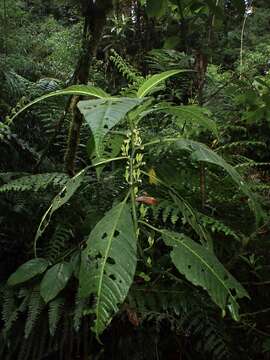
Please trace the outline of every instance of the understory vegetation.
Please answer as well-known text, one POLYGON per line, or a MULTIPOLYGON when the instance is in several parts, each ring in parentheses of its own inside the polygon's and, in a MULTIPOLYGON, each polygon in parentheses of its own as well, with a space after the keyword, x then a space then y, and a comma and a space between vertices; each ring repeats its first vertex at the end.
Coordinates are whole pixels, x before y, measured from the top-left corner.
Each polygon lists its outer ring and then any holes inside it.
POLYGON ((241 360, 270 359, 270 37, 270 2, 263 0, 3 0, 0 7, 0 333, 0 359, 9 360, 75 359, 112 360, 202 360, 241 360))

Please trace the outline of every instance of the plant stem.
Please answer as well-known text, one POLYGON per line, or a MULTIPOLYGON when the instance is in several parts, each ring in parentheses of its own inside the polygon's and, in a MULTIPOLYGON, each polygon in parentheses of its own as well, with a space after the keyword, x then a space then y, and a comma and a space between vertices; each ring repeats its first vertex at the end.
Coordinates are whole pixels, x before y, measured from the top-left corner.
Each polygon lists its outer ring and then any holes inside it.
POLYGON ((163 231, 153 226, 142 220, 139 220, 139 224, 140 223, 144 225, 157 232, 162 233, 163 233, 163 231))
POLYGON ((169 138, 154 140, 144 144, 141 146, 146 147, 151 146, 157 144, 165 143, 174 142, 178 140, 183 139, 182 137, 175 137, 173 138, 169 138))
POLYGON ((240 54, 240 77, 242 76, 243 60, 243 51, 244 35, 245 28, 247 17, 248 16, 245 12, 244 17, 241 33, 241 37, 240 54))
POLYGON ((134 224, 135 232, 137 236, 138 234, 137 235, 138 230, 138 224, 136 206, 136 202, 135 187, 133 173, 133 162, 135 154, 134 137, 133 133, 132 131, 131 144, 132 150, 131 155, 129 160, 130 168, 130 192, 131 200, 132 212, 134 224))

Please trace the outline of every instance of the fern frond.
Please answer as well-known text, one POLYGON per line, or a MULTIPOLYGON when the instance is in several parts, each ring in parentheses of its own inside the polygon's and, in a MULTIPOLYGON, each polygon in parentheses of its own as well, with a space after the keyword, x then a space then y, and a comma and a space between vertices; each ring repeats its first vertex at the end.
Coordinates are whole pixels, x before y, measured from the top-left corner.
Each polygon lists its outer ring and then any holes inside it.
POLYGON ((187 327, 187 331, 191 333, 195 337, 199 337, 196 346, 197 351, 205 354, 209 354, 213 360, 221 360, 230 359, 232 354, 230 352, 226 340, 224 329, 221 328, 221 324, 216 320, 208 315, 203 311, 196 311, 190 313, 186 321, 187 327))
POLYGON ((203 214, 199 214, 199 217, 202 224, 205 228, 209 228, 213 233, 215 232, 222 233, 227 236, 229 236, 239 241, 240 241, 240 239, 236 232, 228 226, 223 223, 223 222, 212 217, 207 216, 203 214))
POLYGON ((83 315, 84 317, 84 312, 86 309, 89 310, 88 301, 88 299, 86 298, 81 298, 79 295, 79 291, 77 291, 75 298, 75 303, 73 317, 73 326, 76 332, 78 332, 80 329, 82 321, 83 315), (88 309, 87 307, 88 305, 88 309))
POLYGON ((55 262, 56 258, 60 256, 67 247, 67 245, 72 235, 72 231, 70 227, 64 224, 58 224, 55 229, 53 234, 49 242, 47 247, 44 252, 44 257, 48 259, 52 262, 55 262))
POLYGON ((181 212, 179 208, 170 201, 168 200, 163 200, 159 201, 158 205, 151 208, 153 215, 154 219, 157 220, 160 218, 163 222, 163 223, 167 223, 169 220, 172 224, 176 224, 176 223, 180 217, 181 212))
MULTIPOLYGON (((175 69, 189 69, 193 61, 193 57, 185 54, 185 53, 174 50, 160 49, 154 49, 149 52, 146 58, 149 68, 155 72, 162 72, 175 69)), ((174 98, 183 100, 183 95, 190 93, 191 82, 191 78, 190 74, 182 74, 181 78, 177 79, 177 87, 173 88, 171 94, 174 98)))
POLYGON ((231 142, 220 147, 215 150, 218 151, 237 151, 235 150, 241 151, 251 148, 251 149, 256 148, 264 148, 264 150, 267 146, 265 142, 259 141, 248 141, 245 140, 241 141, 237 141, 231 142))
POLYGON ((3 290, 2 299, 3 304, 2 307, 2 317, 4 324, 3 333, 8 333, 17 320, 20 313, 24 312, 26 310, 29 299, 29 290, 26 288, 21 288, 17 295, 13 288, 9 287, 5 287, 3 290), (19 305, 17 298, 23 298, 22 302, 19 305))
POLYGON ((142 318, 147 318, 150 313, 155 313, 170 312, 178 316, 184 312, 187 307, 189 302, 187 294, 185 289, 173 288, 169 289, 164 287, 165 288, 157 288, 149 289, 142 287, 133 287, 130 292, 127 299, 129 306, 134 309, 141 314, 142 318))
POLYGON ((112 49, 110 59, 114 65, 120 73, 122 75, 127 79, 130 84, 136 85, 138 86, 144 79, 142 75, 138 73, 138 70, 134 68, 134 67, 127 63, 127 61, 122 58, 116 51, 112 49))
POLYGON ((53 336, 54 336, 58 324, 62 316, 64 308, 64 304, 65 300, 63 297, 57 297, 56 299, 52 300, 49 304, 48 314, 49 326, 50 335, 53 336))
POLYGON ((130 292, 127 300, 130 307, 140 314, 141 321, 156 321, 157 325, 163 320, 174 321, 187 337, 190 334, 198 352, 207 355, 210 359, 221 360, 230 359, 230 354, 226 340, 225 331, 222 327, 223 322, 216 320, 214 314, 212 314, 202 294, 198 292, 191 295, 191 291, 186 288, 155 288, 133 287, 130 292))
POLYGON ((10 181, 10 182, 0 187, 0 193, 8 192, 11 191, 16 192, 21 191, 38 191, 46 189, 49 186, 59 187, 63 187, 66 183, 69 178, 66 174, 60 173, 46 173, 44 174, 30 175, 24 176, 18 179, 10 181))
POLYGON ((220 126, 220 129, 225 135, 229 133, 229 132, 234 133, 239 133, 246 134, 247 132, 247 131, 246 127, 239 125, 229 124, 231 123, 227 124, 222 123, 220 126))
POLYGON ((207 241, 205 242, 211 243, 211 238, 203 223, 200 222, 199 213, 183 198, 179 196, 177 197, 173 194, 171 194, 173 201, 165 200, 161 200, 158 205, 152 208, 153 216, 155 220, 162 219, 163 223, 165 223, 169 220, 174 226, 180 218, 183 224, 188 223, 191 227, 197 234, 200 238, 202 242, 207 241))
POLYGON ((9 287, 5 287, 3 290, 2 297, 2 304, 3 302, 2 309, 2 319, 4 323, 3 332, 6 333, 9 331, 12 326, 13 323, 17 320, 18 314, 18 307, 16 304, 14 289, 13 289, 9 287))
POLYGON ((185 54, 185 53, 174 50, 158 49, 154 49, 149 52, 146 58, 147 63, 149 64, 150 68, 157 72, 161 72, 163 71, 181 68, 189 68, 192 57, 190 56, 185 54))
POLYGON ((258 168, 270 168, 270 163, 266 162, 256 162, 252 160, 248 160, 250 161, 247 161, 237 165, 235 165, 235 167, 237 170, 241 169, 258 168))
POLYGON ((24 95, 28 87, 32 85, 32 82, 14 72, 15 71, 5 71, 3 75, 4 75, 3 86, 3 93, 7 95, 10 98, 15 99, 15 102, 16 101, 24 95))
POLYGON ((26 339, 28 338, 32 331, 41 313, 43 308, 45 305, 43 300, 40 294, 39 284, 33 287, 29 300, 27 318, 25 324, 25 328, 24 335, 26 339))
POLYGON ((157 204, 159 205, 151 207, 152 212, 155 220, 158 220, 159 216, 162 219, 163 223, 166 223, 167 221, 173 219, 168 215, 172 214, 172 211, 174 213, 174 217, 179 215, 180 211, 177 206, 175 206, 168 200, 162 200, 157 204))

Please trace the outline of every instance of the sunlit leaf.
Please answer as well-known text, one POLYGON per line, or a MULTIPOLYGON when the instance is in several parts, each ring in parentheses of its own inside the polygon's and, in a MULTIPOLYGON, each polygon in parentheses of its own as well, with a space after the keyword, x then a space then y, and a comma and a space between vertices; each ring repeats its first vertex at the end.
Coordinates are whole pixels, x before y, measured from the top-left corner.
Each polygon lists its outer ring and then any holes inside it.
POLYGON ((146 96, 148 94, 156 87, 162 82, 171 77, 180 73, 186 72, 191 70, 183 70, 179 69, 177 70, 171 70, 167 71, 157 74, 153 75, 149 78, 143 82, 143 83, 138 90, 137 95, 138 98, 142 98, 146 96))
POLYGON ((12 121, 23 112, 30 107, 37 103, 49 98, 58 96, 69 95, 77 95, 88 96, 98 98, 109 98, 110 96, 105 92, 101 89, 99 88, 86 85, 74 85, 62 90, 60 90, 46 94, 42 96, 37 98, 24 106, 10 118, 10 121, 12 121))

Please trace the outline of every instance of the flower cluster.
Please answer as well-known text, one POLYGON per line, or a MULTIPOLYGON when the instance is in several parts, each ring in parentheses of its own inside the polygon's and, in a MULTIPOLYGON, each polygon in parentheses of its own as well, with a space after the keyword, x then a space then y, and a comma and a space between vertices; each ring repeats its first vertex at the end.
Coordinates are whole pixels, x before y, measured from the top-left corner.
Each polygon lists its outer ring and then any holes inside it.
POLYGON ((146 164, 143 161, 143 154, 135 150, 138 149, 143 150, 142 144, 142 140, 139 133, 139 130, 135 128, 134 130, 127 133, 127 138, 124 142, 122 149, 122 155, 128 157, 128 162, 126 167, 125 176, 127 183, 133 186, 133 190, 136 197, 138 191, 138 184, 142 182, 141 177, 141 167, 146 164))

